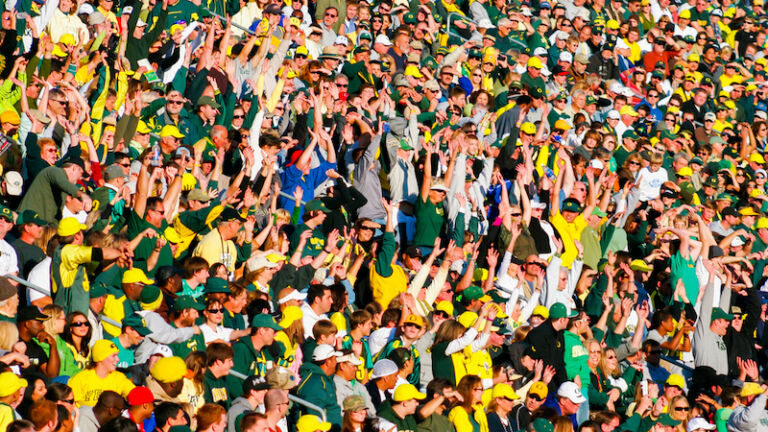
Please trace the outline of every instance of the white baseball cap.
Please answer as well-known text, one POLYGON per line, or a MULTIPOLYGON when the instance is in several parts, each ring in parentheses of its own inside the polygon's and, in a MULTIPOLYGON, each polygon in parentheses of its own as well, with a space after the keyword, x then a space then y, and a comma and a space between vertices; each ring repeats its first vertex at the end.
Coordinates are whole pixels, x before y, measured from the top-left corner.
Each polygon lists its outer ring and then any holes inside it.
POLYGON ((318 344, 313 353, 313 361, 323 361, 328 359, 332 357, 339 357, 343 354, 341 352, 337 351, 331 346, 327 344, 318 344))
POLYGON ((604 165, 602 161, 599 159, 592 159, 589 164, 589 167, 601 170, 604 169, 604 165))
POLYGON ((571 53, 567 51, 564 51, 560 53, 559 58, 560 61, 571 63, 573 62, 573 57, 571 53))
POLYGON ((349 42, 349 40, 346 36, 342 36, 340 35, 335 39, 334 44, 345 45, 343 46, 348 46, 349 42))
POLYGON ((620 119, 620 115, 618 111, 616 110, 610 110, 607 115, 607 119, 613 119, 617 120, 620 119))
POLYGON ((399 369, 393 361, 389 359, 381 359, 374 364, 372 375, 371 374, 371 379, 379 378, 391 375, 397 373, 399 369))
POLYGON ((289 294, 279 300, 278 303, 281 304, 287 303, 288 301, 295 300, 302 301, 306 299, 307 295, 297 290, 293 289, 289 294))
POLYGON ((533 55, 536 56, 547 56, 547 51, 545 48, 541 47, 537 47, 533 52, 533 55))
POLYGON ((173 353, 170 347, 169 347, 165 345, 158 344, 153 350, 150 356, 150 357, 156 355, 160 355, 165 358, 173 357, 173 353))
POLYGON ((581 390, 577 384, 571 381, 567 381, 562 383, 558 389, 557 393, 557 397, 568 398, 572 402, 576 404, 580 404, 586 402, 586 399, 582 393, 581 390))
POLYGON ((22 192, 23 179, 20 173, 16 171, 9 171, 4 175, 4 180, 6 184, 6 191, 9 195, 16 196, 20 196, 22 192))
POLYGON ((362 362, 359 357, 352 353, 349 354, 340 356, 337 358, 337 362, 340 363, 349 363, 353 365, 358 366, 362 364, 362 362))
POLYGON ((687 428, 687 432, 692 432, 699 429, 710 430, 715 430, 716 426, 710 423, 706 420, 701 417, 695 417, 688 422, 687 428))
POLYGON ((385 35, 383 34, 379 34, 376 38, 374 42, 375 43, 377 43, 388 46, 392 46, 393 45, 389 38, 385 35))

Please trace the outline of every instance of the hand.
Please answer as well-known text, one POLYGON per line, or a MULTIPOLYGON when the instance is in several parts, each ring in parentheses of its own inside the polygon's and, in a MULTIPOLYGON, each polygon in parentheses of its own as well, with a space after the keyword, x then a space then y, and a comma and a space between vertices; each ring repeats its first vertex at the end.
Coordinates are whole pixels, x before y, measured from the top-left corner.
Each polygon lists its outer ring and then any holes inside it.
POLYGON ((547 365, 544 370, 544 373, 542 377, 542 381, 546 384, 548 385, 555 376, 556 375, 556 371, 554 367, 550 365, 547 365))
POLYGON ((298 207, 300 205, 303 197, 303 189, 299 186, 297 186, 292 194, 294 198, 295 203, 298 207))
POLYGON ((494 269, 497 265, 499 256, 499 252, 494 249, 495 248, 490 248, 487 253, 486 259, 488 266, 489 269, 494 269))

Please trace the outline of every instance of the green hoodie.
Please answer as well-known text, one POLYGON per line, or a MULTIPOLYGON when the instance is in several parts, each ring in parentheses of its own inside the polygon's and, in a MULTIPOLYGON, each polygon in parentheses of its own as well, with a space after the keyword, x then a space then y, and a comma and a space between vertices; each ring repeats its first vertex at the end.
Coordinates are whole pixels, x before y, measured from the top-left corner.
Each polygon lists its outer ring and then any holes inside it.
POLYGON ((299 372, 303 378, 297 389, 297 396, 324 409, 326 413, 328 422, 337 425, 341 425, 342 420, 341 409, 337 402, 335 384, 332 376, 328 376, 320 367, 311 362, 303 363, 299 372))

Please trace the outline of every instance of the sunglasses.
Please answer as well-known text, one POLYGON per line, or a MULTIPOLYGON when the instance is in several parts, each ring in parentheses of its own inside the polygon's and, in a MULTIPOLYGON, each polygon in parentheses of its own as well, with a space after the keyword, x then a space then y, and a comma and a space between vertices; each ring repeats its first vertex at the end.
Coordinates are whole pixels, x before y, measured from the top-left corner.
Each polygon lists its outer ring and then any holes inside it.
POLYGON ((221 313, 225 310, 222 308, 217 308, 215 309, 207 309, 208 312, 214 314, 221 313))
POLYGON ((360 231, 374 231, 375 229, 375 228, 367 226, 361 226, 360 229, 360 231))
POLYGON ((86 321, 84 322, 73 322, 71 325, 71 327, 79 327, 90 326, 90 323, 86 321))
POLYGON ((435 311, 433 315, 436 316, 438 316, 444 319, 447 319, 449 316, 446 312, 442 311, 435 311))
POLYGON ((529 393, 528 393, 528 397, 529 397, 534 400, 538 401, 542 401, 545 399, 537 395, 529 393))
POLYGON ((233 119, 243 119, 246 117, 243 115, 233 115, 233 119))
POLYGON ((686 412, 690 410, 690 407, 676 407, 675 406, 674 411, 682 412, 686 412))

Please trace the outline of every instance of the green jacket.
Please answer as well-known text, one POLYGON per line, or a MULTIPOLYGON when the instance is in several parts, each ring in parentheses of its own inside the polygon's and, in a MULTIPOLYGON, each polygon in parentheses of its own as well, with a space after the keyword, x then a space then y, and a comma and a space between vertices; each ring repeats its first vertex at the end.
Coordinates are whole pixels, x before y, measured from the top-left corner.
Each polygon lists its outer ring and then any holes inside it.
POLYGON ((569 380, 573 380, 578 375, 581 380, 582 388, 586 388, 590 380, 590 371, 587 362, 589 357, 589 353, 581 341, 580 337, 567 329, 563 334, 564 342, 564 357, 567 376, 569 380))
POLYGON ((404 418, 400 418, 394 411, 391 406, 392 405, 387 405, 378 412, 378 416, 386 420, 393 422, 397 427, 397 431, 416 431, 418 427, 415 417, 413 415, 409 415, 404 418))
POLYGON ((227 381, 225 376, 217 378, 208 370, 204 373, 204 399, 206 403, 216 403, 222 406, 226 409, 229 409, 232 398, 229 394, 227 381))
POLYGON ((324 409, 327 417, 327 421, 336 425, 341 425, 342 420, 341 409, 337 401, 335 384, 332 376, 328 376, 320 367, 311 362, 303 363, 300 369, 300 374, 303 378, 297 389, 297 396, 324 409))

